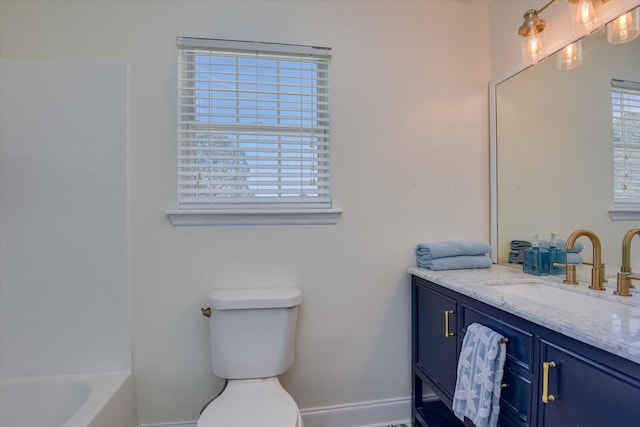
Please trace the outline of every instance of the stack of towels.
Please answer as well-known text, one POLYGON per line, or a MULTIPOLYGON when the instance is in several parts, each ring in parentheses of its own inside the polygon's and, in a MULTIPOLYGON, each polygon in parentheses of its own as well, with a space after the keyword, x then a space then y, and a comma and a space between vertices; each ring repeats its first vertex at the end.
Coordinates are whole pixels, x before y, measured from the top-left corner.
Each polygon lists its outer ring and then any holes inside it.
POLYGON ((491 247, 487 243, 479 241, 439 241, 441 242, 421 243, 416 246, 416 255, 418 267, 434 270, 448 270, 465 269, 488 268, 492 266, 492 262, 490 258, 487 254, 491 251, 491 247))
POLYGON ((457 376, 452 408, 455 414, 461 419, 468 418, 478 427, 496 427, 500 409, 501 385, 506 357, 506 341, 502 335, 483 325, 474 322, 468 328, 464 337, 457 368, 457 376))
MULTIPOLYGON (((522 264, 524 260, 524 250, 532 246, 531 241, 525 240, 511 240, 511 250, 509 253, 509 263, 515 263, 522 264)), ((583 245, 579 242, 575 242, 573 249, 567 252, 567 256, 566 260, 567 264, 582 264, 583 259, 580 253, 583 249, 583 245)), ((542 249, 549 249, 551 246, 551 241, 547 240, 539 240, 539 247, 542 249)), ((561 248, 565 247, 565 240, 555 240, 556 247, 561 248)))

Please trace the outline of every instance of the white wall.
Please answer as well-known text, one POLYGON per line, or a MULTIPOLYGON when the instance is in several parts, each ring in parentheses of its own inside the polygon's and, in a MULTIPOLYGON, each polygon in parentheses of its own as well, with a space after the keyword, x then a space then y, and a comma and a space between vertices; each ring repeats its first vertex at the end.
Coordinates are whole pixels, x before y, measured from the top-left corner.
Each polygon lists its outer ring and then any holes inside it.
POLYGON ((0 63, 0 342, 0 371, 2 376, 42 375, 131 370, 130 293, 127 260, 126 148, 127 126, 127 70, 125 62, 2 59, 0 63))
POLYGON ((410 394, 410 335, 408 266, 414 265, 413 248, 417 242, 447 239, 489 239, 487 88, 489 77, 488 8, 483 2, 423 1, 225 1, 32 2, 0 2, 0 54, 5 57, 112 59, 128 61, 130 81, 129 212, 130 273, 134 308, 134 360, 140 423, 154 423, 196 419, 200 409, 222 385, 211 373, 207 320, 199 314, 211 288, 266 286, 299 286, 303 291, 295 367, 283 377, 283 383, 303 408, 406 396, 410 394), (175 152, 176 120, 176 36, 225 38, 332 46, 333 177, 335 205, 345 210, 337 226, 171 227, 164 212, 176 206, 175 152))

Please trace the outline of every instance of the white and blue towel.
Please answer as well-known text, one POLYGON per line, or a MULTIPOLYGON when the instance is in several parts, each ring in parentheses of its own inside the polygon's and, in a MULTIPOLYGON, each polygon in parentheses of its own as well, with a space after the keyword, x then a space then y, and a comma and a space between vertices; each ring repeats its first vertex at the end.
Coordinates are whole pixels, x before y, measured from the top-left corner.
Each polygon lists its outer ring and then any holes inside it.
POLYGON ((463 342, 457 369, 457 377, 453 403, 453 412, 462 419, 468 418, 478 427, 496 427, 500 408, 499 404, 504 365, 506 357, 506 347, 503 336, 487 327, 477 323, 468 326, 463 342))

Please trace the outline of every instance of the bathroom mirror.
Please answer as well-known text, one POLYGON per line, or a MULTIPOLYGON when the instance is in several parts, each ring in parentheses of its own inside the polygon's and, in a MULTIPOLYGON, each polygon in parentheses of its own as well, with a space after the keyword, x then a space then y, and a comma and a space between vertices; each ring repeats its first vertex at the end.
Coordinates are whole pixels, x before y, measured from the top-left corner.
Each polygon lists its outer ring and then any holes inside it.
MULTIPOLYGON (((613 204, 613 177, 611 79, 640 81, 640 37, 627 43, 615 45, 607 43, 606 31, 602 30, 582 40, 583 64, 577 68, 561 71, 556 66, 556 54, 495 85, 495 130, 492 136, 496 142, 492 149, 495 179, 492 183, 492 244, 495 262, 507 264, 511 240, 526 239, 537 233, 541 239, 548 239, 550 233, 558 233, 562 239, 578 228, 585 228, 597 233, 602 243, 603 262, 607 265, 607 273, 618 271, 621 261, 621 246, 623 236, 627 229, 640 227, 640 220, 612 221, 609 212, 613 204)), ((640 242, 634 242, 632 250, 632 265, 636 271, 640 270, 640 242)), ((579 238, 586 248, 583 254, 585 261, 591 261, 591 246, 587 238, 579 238)))

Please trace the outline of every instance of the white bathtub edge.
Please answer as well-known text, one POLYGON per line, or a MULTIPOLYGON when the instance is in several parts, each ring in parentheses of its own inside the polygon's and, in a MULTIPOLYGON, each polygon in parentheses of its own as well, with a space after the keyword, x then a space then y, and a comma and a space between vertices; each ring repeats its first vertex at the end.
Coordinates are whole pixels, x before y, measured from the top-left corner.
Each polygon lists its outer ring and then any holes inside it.
MULTIPOLYGON (((133 376, 131 371, 119 371, 115 372, 39 376, 1 377, 0 382, 4 386, 14 384, 23 384, 37 387, 44 384, 63 383, 74 383, 79 384, 88 389, 88 396, 81 406, 70 408, 75 411, 62 427, 136 427, 135 401, 133 376)), ((24 402, 26 409, 38 402, 24 402)))
POLYGON ((126 377, 120 386, 109 400, 103 406, 98 414, 96 414, 91 422, 87 427, 112 427, 116 426, 129 427, 137 427, 137 414, 135 400, 135 385, 132 373, 128 372, 126 377))
POLYGON ((63 427, 95 427, 105 424, 99 420, 104 418, 103 411, 118 394, 120 390, 128 381, 133 374, 130 372, 110 372, 106 373, 76 374, 66 375, 62 375, 58 378, 52 377, 60 381, 68 380, 82 382, 86 382, 90 383, 91 393, 87 402, 65 423, 63 427), (97 420, 101 424, 94 424, 97 420))

